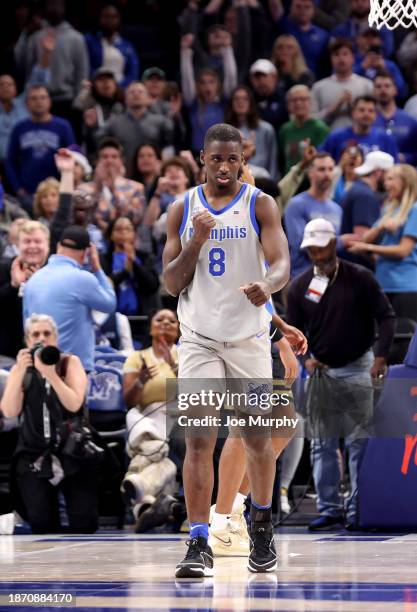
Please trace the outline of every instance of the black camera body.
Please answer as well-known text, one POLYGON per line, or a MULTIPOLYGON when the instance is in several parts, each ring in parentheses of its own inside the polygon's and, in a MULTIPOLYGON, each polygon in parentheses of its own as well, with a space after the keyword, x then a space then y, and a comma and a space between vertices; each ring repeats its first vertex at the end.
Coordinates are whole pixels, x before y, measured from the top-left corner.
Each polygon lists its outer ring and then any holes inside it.
POLYGON ((62 450, 62 453, 75 459, 87 460, 101 460, 104 456, 104 449, 95 444, 92 438, 92 434, 88 427, 84 425, 75 426, 72 424, 62 450))
POLYGON ((53 346, 46 346, 42 343, 38 341, 30 350, 33 361, 36 355, 44 365, 55 365, 59 362, 61 353, 57 347, 53 346))

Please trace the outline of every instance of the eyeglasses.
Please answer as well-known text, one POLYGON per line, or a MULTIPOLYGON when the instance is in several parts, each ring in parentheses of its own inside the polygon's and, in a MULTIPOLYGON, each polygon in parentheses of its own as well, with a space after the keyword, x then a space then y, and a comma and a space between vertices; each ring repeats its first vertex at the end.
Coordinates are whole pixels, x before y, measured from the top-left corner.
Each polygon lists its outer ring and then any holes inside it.
POLYGON ((53 335, 53 333, 49 330, 46 330, 42 331, 35 331, 30 333, 30 337, 34 338, 38 338, 41 336, 43 336, 47 338, 53 335))

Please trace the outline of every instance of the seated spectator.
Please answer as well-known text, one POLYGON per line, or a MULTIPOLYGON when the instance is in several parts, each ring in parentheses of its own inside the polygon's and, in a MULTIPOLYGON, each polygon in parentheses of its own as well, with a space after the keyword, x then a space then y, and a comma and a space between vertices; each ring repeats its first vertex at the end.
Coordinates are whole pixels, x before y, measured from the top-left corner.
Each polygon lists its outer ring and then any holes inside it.
POLYGON ((55 152, 62 147, 67 147, 75 142, 71 126, 66 120, 52 115, 50 111, 51 107, 51 101, 47 88, 35 85, 28 88, 26 92, 26 100, 30 117, 16 124, 11 133, 7 159, 5 165, 8 180, 14 192, 18 197, 25 209, 31 212, 31 201, 39 182, 49 177, 57 177, 58 175, 54 160, 55 152))
POLYGON ((389 299, 397 316, 409 318, 417 321, 417 172, 415 168, 406 164, 398 164, 386 172, 384 182, 385 191, 387 195, 380 219, 373 227, 362 235, 361 241, 355 243, 349 248, 350 252, 359 254, 366 253, 377 255, 375 276, 389 299))
POLYGON ((314 10, 314 0, 291 0, 289 13, 288 17, 282 17, 278 24, 280 29, 283 33, 293 35, 298 41, 310 70, 317 76, 323 74, 323 61, 325 57, 329 40, 329 33, 321 28, 313 24, 314 10))
MULTIPOLYGON (((179 326, 176 314, 170 310, 164 309, 159 311, 151 318, 150 333, 152 342, 150 347, 136 352, 129 356, 124 366, 124 392, 125 402, 128 408, 127 421, 129 432, 127 451, 131 461, 122 485, 122 493, 128 503, 135 506, 135 513, 139 518, 135 530, 140 532, 151 526, 155 526, 156 511, 165 500, 174 504, 175 498, 167 499, 165 492, 170 485, 172 489, 176 474, 176 466, 168 457, 169 425, 167 421, 167 379, 176 379, 178 367, 177 349, 175 343, 179 334, 179 326)), ((168 517, 165 513, 162 522, 168 517)))
POLYGON ((33 207, 34 217, 39 221, 48 227, 54 215, 58 208, 59 198, 59 182, 54 178, 49 178, 40 182, 34 196, 33 207))
POLYGON ((30 74, 34 65, 38 63, 42 52, 42 42, 45 37, 51 37, 55 40, 50 65, 50 80, 48 85, 53 106, 53 113, 69 120, 73 123, 78 123, 78 116, 73 112, 72 104, 80 89, 82 81, 88 78, 89 68, 87 49, 82 34, 77 31, 64 19, 66 7, 65 0, 46 0, 44 11, 45 21, 41 29, 31 34, 23 30, 15 49, 15 59, 20 70, 27 78, 30 74))
POLYGON ((114 348, 117 352, 127 356, 134 351, 134 347, 131 328, 128 317, 118 312, 113 313, 109 315, 94 310, 93 315, 96 336, 95 339, 96 346, 105 346, 114 348))
POLYGON ((135 162, 133 171, 131 175, 132 179, 143 184, 144 185, 146 201, 149 202, 152 195, 156 188, 156 185, 160 174, 161 162, 161 152, 155 145, 149 144, 143 144, 138 147, 134 157, 135 162))
POLYGON ((11 370, 1 402, 1 409, 6 417, 22 416, 19 422, 19 435, 14 460, 13 478, 23 503, 24 514, 34 533, 55 533, 63 530, 60 524, 58 493, 62 492, 65 498, 70 533, 94 533, 98 528, 98 456, 91 462, 69 450, 71 431, 76 432, 83 426, 83 405, 87 388, 87 377, 78 356, 70 354, 61 354, 57 348, 59 342, 57 326, 51 317, 34 313, 25 323, 25 340, 27 348, 21 349, 17 356, 17 362, 11 370), (46 351, 51 359, 57 359, 49 365, 41 358, 46 351), (43 352, 33 353, 33 349, 40 341, 44 347, 43 352), (45 416, 45 401, 48 407, 45 416), (46 382, 48 390, 45 395, 46 382))
MULTIPOLYGON (((370 9, 370 0, 350 0, 350 18, 343 23, 335 27, 331 32, 332 37, 336 38, 341 37, 347 38, 352 41, 362 32, 369 29, 369 23, 368 21, 370 9)), ((394 48, 394 39, 392 31, 385 27, 381 28, 380 33, 383 43, 385 57, 389 57, 393 54, 394 48)))
MULTIPOLYGON (((380 216, 383 193, 384 178, 386 171, 393 167, 394 161, 392 155, 379 151, 367 153, 363 164, 354 168, 356 179, 349 190, 343 197, 340 203, 343 211, 341 230, 342 235, 355 235, 356 239, 361 240, 366 231, 373 227, 380 216)), ((344 259, 364 265, 369 268, 374 269, 374 264, 370 256, 362 255, 355 255, 344 249, 340 254, 344 259)), ((346 246, 351 246, 349 241, 346 246)))
POLYGON ((173 129, 172 119, 149 110, 151 102, 145 86, 139 82, 132 82, 127 88, 125 94, 126 111, 116 116, 111 117, 102 130, 98 131, 97 137, 102 138, 106 136, 111 136, 120 142, 124 152, 128 170, 131 171, 134 154, 139 144, 150 143, 158 146, 162 151, 165 147, 172 155, 173 129))
POLYGON ((299 162, 302 159, 304 146, 312 145, 316 147, 320 145, 327 136, 329 129, 323 121, 311 117, 311 96, 310 91, 306 85, 295 85, 286 93, 288 112, 291 118, 289 121, 282 125, 279 131, 279 149, 282 173, 287 173, 293 165, 299 162))
POLYGON ((60 337, 60 349, 79 356, 87 373, 93 369, 94 359, 95 334, 91 314, 92 310, 108 313, 114 312, 116 305, 116 297, 112 287, 102 269, 96 247, 91 244, 88 232, 83 228, 69 225, 62 233, 56 254, 50 257, 46 266, 36 272, 25 285, 23 300, 23 313, 26 318, 37 312, 43 312, 53 317, 57 324, 60 337), (91 272, 81 268, 88 254, 91 272))
POLYGON ((309 267, 309 260, 305 252, 300 250, 303 237, 304 229, 308 222, 318 217, 323 218, 331 222, 338 236, 340 228, 342 213, 340 206, 328 198, 332 185, 335 167, 334 161, 328 153, 317 153, 313 159, 307 172, 310 182, 310 189, 291 198, 285 210, 284 218, 285 228, 289 244, 291 263, 291 278, 295 277, 309 267))
POLYGON ((15 358, 18 351, 22 348, 23 332, 22 297, 25 285, 32 275, 46 263, 49 251, 49 232, 47 227, 36 221, 27 221, 18 231, 17 247, 18 255, 12 259, 3 259, 0 264, 0 354, 15 358))
POLYGON ((384 132, 375 127, 376 115, 376 99, 370 96, 360 96, 354 101, 351 114, 352 120, 352 127, 341 128, 333 131, 330 133, 320 147, 323 150, 328 152, 336 162, 339 162, 344 149, 349 146, 356 146, 360 147, 364 155, 371 151, 375 151, 380 150, 390 154, 397 160, 398 155, 398 151, 396 143, 392 135, 384 132))
MULTIPOLYGON (((193 34, 186 34, 181 40, 180 62, 181 76, 181 84, 185 106, 189 117, 191 129, 191 149, 196 155, 203 147, 204 135, 211 125, 223 122, 226 102, 229 98, 236 84, 235 66, 230 62, 225 63, 224 72, 223 89, 217 73, 212 69, 208 68, 204 69, 195 77, 192 59, 193 55, 193 34)), ((231 48, 228 55, 233 55, 231 48)))
POLYGON ((398 108, 395 101, 397 94, 397 88, 391 75, 387 72, 381 72, 376 75, 374 82, 374 93, 377 104, 378 112, 374 127, 390 135, 395 139, 399 153, 398 157, 401 162, 407 163, 413 165, 417 165, 417 153, 416 149, 417 137, 417 120, 405 111, 398 108))
POLYGON ((283 88, 287 91, 295 85, 302 84, 311 87, 315 79, 314 75, 307 67, 305 58, 296 37, 290 34, 283 34, 275 40, 272 50, 271 61, 277 68, 283 88))
POLYGON ((28 219, 28 215, 18 204, 16 199, 4 193, 3 185, 0 182, 0 257, 4 256, 3 250, 5 248, 10 228, 13 222, 18 219, 28 219))
POLYGON ((239 129, 244 139, 252 141, 255 147, 255 153, 251 158, 251 163, 268 171, 270 177, 277 180, 278 172, 277 145, 276 136, 274 128, 267 122, 260 119, 253 95, 250 89, 245 86, 239 86, 233 92, 225 114, 225 122, 239 129))
POLYGON ((124 112, 124 93, 117 85, 113 72, 106 68, 99 68, 94 75, 91 82, 85 81, 81 90, 75 99, 73 104, 74 108, 83 113, 83 141, 85 145, 87 153, 91 156, 96 153, 97 137, 98 130, 102 129, 107 121, 111 118, 124 112))
POLYGON ((120 35, 121 19, 120 11, 114 3, 108 3, 101 7, 99 15, 99 30, 95 33, 89 33, 85 35, 89 58, 91 75, 93 76, 98 69, 104 69, 113 73, 117 84, 124 88, 139 78, 139 62, 135 48, 131 43, 120 35))
POLYGON ((125 217, 119 217, 110 223, 107 232, 107 237, 109 245, 106 255, 102 258, 104 272, 112 279, 117 298, 117 311, 128 316, 133 315, 147 315, 158 306, 158 298, 157 293, 159 286, 158 274, 154 266, 154 257, 146 253, 135 247, 136 236, 134 227, 130 219, 125 217))
POLYGON ((361 149, 356 146, 348 146, 342 153, 338 166, 336 167, 334 181, 334 187, 332 195, 333 200, 340 204, 345 194, 348 192, 356 178, 355 169, 363 163, 364 159, 364 155, 361 149))
POLYGON ((282 123, 288 120, 288 118, 285 101, 285 94, 279 82, 277 70, 273 63, 266 59, 260 59, 253 63, 250 69, 250 83, 254 93, 255 100, 261 119, 268 122, 273 126, 277 133, 282 123))
POLYGON ((380 33, 375 30, 370 29, 357 36, 366 42, 362 46, 362 51, 356 61, 354 68, 354 72, 374 81, 376 75, 381 71, 386 72, 392 76, 397 89, 397 97, 401 100, 406 97, 408 88, 401 72, 396 63, 390 60, 384 58, 383 42, 380 33))
POLYGON ((92 181, 79 185, 79 191, 90 194, 97 200, 96 222, 104 232, 110 220, 120 216, 127 216, 131 218, 136 228, 141 223, 144 212, 144 190, 143 185, 124 177, 123 149, 120 143, 114 138, 104 138, 99 145, 97 163, 92 181))
POLYGON ((339 128, 351 125, 351 111, 353 100, 360 96, 371 95, 374 86, 370 80, 353 73, 354 55, 352 42, 346 39, 336 39, 330 43, 329 48, 330 58, 333 72, 331 76, 316 82, 312 88, 313 110, 313 116, 322 119, 332 129, 339 128))

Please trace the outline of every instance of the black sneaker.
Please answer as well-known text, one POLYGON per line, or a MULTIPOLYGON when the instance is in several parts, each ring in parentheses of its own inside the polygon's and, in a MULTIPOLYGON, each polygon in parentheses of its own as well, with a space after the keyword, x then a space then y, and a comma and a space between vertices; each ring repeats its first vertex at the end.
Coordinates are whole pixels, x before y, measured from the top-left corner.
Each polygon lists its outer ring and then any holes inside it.
POLYGON ((139 515, 135 527, 135 533, 144 533, 152 529, 163 525, 169 522, 172 517, 171 513, 173 504, 177 501, 174 497, 164 494, 160 494, 152 505, 139 515))
POLYGON ((188 550, 184 559, 177 565, 175 573, 175 578, 200 578, 213 576, 213 554, 211 548, 209 547, 205 538, 199 536, 198 538, 193 538, 187 542, 188 550))
POLYGON ((250 547, 250 551, 248 561, 248 570, 255 573, 261 573, 272 572, 277 569, 277 556, 275 548, 273 529, 271 522, 252 522, 249 529, 250 547))

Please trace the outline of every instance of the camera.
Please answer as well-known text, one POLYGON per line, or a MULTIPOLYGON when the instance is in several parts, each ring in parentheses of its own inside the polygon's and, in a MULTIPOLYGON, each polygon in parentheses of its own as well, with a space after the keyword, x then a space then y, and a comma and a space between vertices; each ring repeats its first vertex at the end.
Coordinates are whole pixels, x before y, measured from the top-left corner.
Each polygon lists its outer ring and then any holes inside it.
POLYGON ((35 359, 36 355, 44 365, 54 365, 58 363, 60 359, 60 352, 58 348, 54 346, 46 346, 42 343, 38 342, 29 350, 33 360, 35 359))
POLYGON ((91 432, 88 427, 83 426, 75 427, 73 426, 70 431, 63 448, 63 454, 75 458, 87 460, 102 459, 104 455, 104 449, 96 445, 93 441, 91 432))

